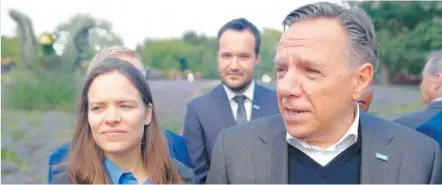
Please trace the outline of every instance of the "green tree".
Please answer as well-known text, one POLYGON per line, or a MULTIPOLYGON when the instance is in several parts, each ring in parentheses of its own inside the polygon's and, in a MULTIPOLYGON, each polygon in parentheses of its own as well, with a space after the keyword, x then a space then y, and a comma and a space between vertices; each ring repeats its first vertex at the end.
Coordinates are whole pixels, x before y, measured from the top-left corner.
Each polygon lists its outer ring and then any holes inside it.
MULTIPOLYGON (((200 35, 192 31, 188 31, 183 34, 181 38, 152 40, 154 39, 148 39, 142 44, 137 47, 138 52, 147 66, 159 69, 164 71, 170 69, 180 70, 179 60, 182 58, 186 60, 189 68, 194 72, 201 72, 205 78, 213 79, 218 78, 217 57, 217 38, 200 35)), ((259 77, 266 73, 272 75, 274 72, 273 62, 276 51, 277 44, 281 35, 281 32, 270 28, 264 28, 262 33, 261 54, 261 60, 256 69, 255 76, 259 77)))
POLYGON ((260 64, 258 64, 255 70, 255 77, 260 77, 265 74, 268 74, 273 77, 275 76, 274 63, 274 58, 276 54, 276 49, 280 38, 282 33, 280 31, 270 28, 263 28, 263 29, 261 33, 261 59, 260 64))
POLYGON ((359 1, 346 2, 351 6, 357 6, 365 10, 373 20, 379 43, 379 48, 381 68, 385 73, 386 81, 389 82, 391 78, 395 77, 399 72, 405 69, 412 74, 420 74, 425 61, 425 55, 433 50, 442 49, 442 2, 432 1, 359 1))
POLYGON ((20 48, 19 45, 20 44, 17 38, 15 37, 11 37, 1 36, 1 58, 11 57, 15 62, 16 65, 20 66, 21 64, 21 58, 19 48, 20 48))
POLYGON ((198 35, 191 31, 190 31, 183 34, 182 38, 162 39, 155 40, 153 39, 146 39, 143 44, 142 44, 137 47, 137 51, 141 56, 146 65, 158 69, 165 71, 171 69, 181 70, 181 67, 179 62, 182 58, 187 62, 187 66, 194 72, 201 72, 205 78, 217 78, 216 57, 216 41, 214 38, 210 38, 203 35, 198 35))
POLYGON ((203 35, 197 35, 194 31, 189 31, 184 33, 182 39, 193 47, 196 53, 197 58, 195 62, 197 65, 191 70, 198 71, 202 72, 205 78, 213 79, 218 77, 218 73, 216 60, 217 54, 217 39, 214 37, 207 37, 203 35))
POLYGON ((138 51, 146 65, 152 67, 162 70, 166 70, 171 68, 180 69, 180 65, 179 61, 182 57, 189 63, 191 68, 192 68, 196 58, 195 53, 193 50, 192 46, 180 39, 169 39, 165 40, 146 40, 143 46, 138 46, 138 51))
POLYGON ((93 17, 87 14, 76 14, 67 21, 59 24, 56 28, 53 33, 56 38, 56 42, 54 46, 63 50, 62 58, 62 62, 71 66, 73 64, 76 52, 75 48, 73 44, 73 38, 75 33, 80 26, 86 22, 91 21, 95 23, 95 27, 90 31, 89 38, 89 48, 86 53, 86 58, 88 59, 92 58, 97 51, 105 47, 116 45, 123 45, 123 41, 117 34, 113 32, 111 23, 105 20, 101 20, 93 17))

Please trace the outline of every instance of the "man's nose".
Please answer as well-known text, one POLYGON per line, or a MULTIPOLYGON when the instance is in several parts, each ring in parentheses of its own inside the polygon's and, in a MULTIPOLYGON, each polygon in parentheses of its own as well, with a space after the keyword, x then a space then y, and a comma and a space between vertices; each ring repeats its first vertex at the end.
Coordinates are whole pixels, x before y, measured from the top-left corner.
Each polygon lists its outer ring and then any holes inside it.
POLYGON ((300 81, 299 77, 296 77, 295 73, 292 71, 290 71, 286 73, 281 79, 277 80, 277 87, 278 93, 282 96, 300 96, 302 93, 300 81))
POLYGON ((230 67, 232 69, 238 69, 239 67, 239 61, 237 56, 233 56, 231 60, 229 68, 230 67))

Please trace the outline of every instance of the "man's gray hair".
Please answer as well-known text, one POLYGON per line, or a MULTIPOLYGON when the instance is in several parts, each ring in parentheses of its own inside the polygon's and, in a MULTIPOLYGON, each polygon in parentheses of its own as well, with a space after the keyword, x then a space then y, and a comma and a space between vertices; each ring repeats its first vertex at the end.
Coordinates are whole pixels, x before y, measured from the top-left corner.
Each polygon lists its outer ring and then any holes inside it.
POLYGON ((293 11, 287 15, 283 22, 284 29, 299 21, 309 20, 321 18, 331 18, 340 20, 347 31, 349 39, 349 52, 347 56, 351 65, 360 65, 366 63, 370 63, 377 69, 378 55, 378 51, 376 38, 373 25, 369 17, 364 10, 357 8, 345 8, 339 5, 327 2, 319 2, 317 3, 309 4, 301 7, 293 11), (354 63, 356 59, 359 63, 354 63))
MULTIPOLYGON (((91 60, 88 66, 87 73, 87 74, 100 62, 106 59, 115 57, 117 58, 120 56, 127 56, 132 57, 138 60, 143 65, 142 59, 141 58, 137 52, 133 50, 123 46, 110 46, 112 47, 108 47, 104 48, 96 53, 95 55, 91 60)), ((142 70, 143 75, 145 75, 144 66, 143 67, 143 72, 142 70)))
POLYGON ((439 73, 442 73, 442 50, 438 50, 440 51, 435 51, 429 54, 427 58, 427 63, 425 67, 424 71, 433 76, 435 76, 439 73))

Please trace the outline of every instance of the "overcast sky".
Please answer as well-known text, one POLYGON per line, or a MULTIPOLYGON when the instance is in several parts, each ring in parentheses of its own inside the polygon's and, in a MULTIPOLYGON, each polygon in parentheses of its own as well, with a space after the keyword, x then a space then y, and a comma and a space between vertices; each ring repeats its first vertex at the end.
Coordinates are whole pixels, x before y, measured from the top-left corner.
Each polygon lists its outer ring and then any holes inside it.
POLYGON ((184 31, 191 30, 211 36, 214 36, 222 25, 229 20, 239 17, 243 17, 248 19, 260 28, 265 27, 269 27, 281 30, 282 28, 281 23, 286 14, 300 6, 312 2, 316 2, 319 0, 215 0, 103 0, 1 0, 1 20, 0 22, 2 35, 15 35, 15 29, 16 25, 8 15, 8 10, 13 8, 21 11, 31 17, 37 35, 45 31, 53 31, 58 23, 67 21, 71 16, 77 13, 88 13, 97 18, 109 20, 113 25, 113 31, 123 38, 126 47, 134 48, 146 38, 156 38, 177 37, 181 36, 184 31))

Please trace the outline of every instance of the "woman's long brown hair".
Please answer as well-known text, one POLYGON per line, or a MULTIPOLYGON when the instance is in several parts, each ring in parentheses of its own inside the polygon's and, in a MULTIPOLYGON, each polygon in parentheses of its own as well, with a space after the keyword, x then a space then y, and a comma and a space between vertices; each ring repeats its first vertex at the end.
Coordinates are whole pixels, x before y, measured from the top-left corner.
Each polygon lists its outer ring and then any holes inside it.
MULTIPOLYGON (((88 99, 87 95, 91 84, 96 77, 103 74, 116 71, 122 74, 128 78, 138 90, 142 98, 144 105, 148 106, 150 102, 153 106, 152 95, 148 85, 144 77, 134 66, 129 63, 115 58, 107 59, 96 66, 89 74, 84 84, 79 105, 77 124, 74 134, 72 144, 69 152, 67 164, 65 168, 70 183, 81 184, 105 184, 112 183, 105 168, 103 161, 104 155, 102 149, 97 145, 92 136, 91 129, 88 122, 88 99)), ((144 163, 148 170, 149 180, 153 183, 163 184, 180 183, 180 178, 177 169, 172 163, 169 154, 166 139, 156 119, 154 110, 152 110, 152 120, 149 126, 144 126, 144 143, 140 149, 146 151, 142 153, 144 163)))

